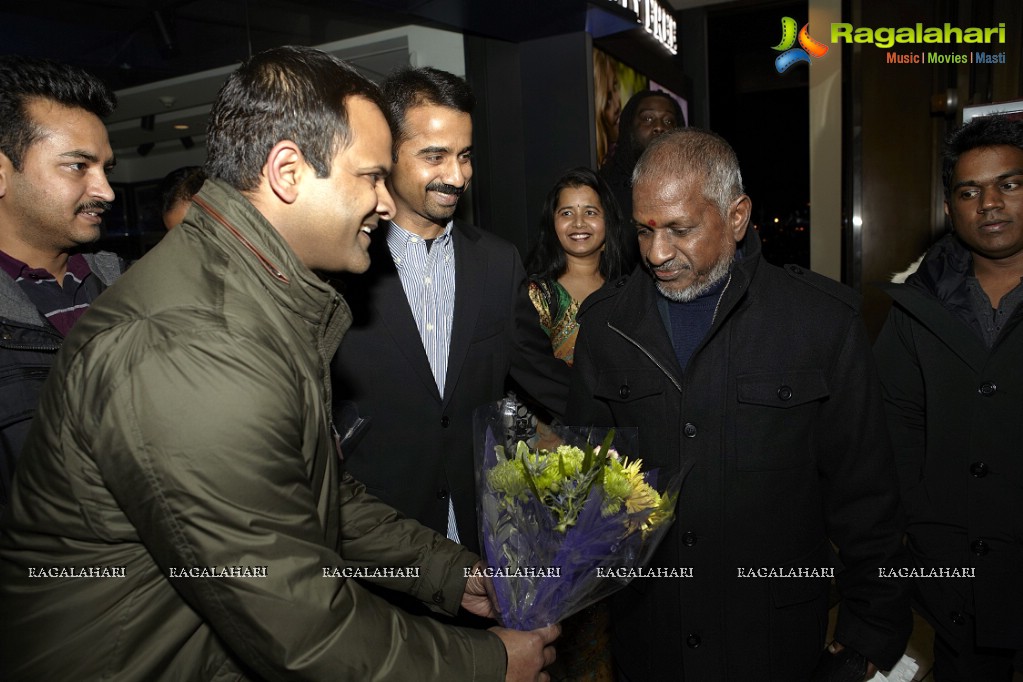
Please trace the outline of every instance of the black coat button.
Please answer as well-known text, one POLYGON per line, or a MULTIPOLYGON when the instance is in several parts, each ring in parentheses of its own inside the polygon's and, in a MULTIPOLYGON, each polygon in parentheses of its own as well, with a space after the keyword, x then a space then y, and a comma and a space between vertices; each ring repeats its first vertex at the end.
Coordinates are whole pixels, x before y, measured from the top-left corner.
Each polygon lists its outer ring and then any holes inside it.
POLYGON ((686 531, 682 536, 682 542, 685 546, 690 547, 694 546, 697 542, 697 537, 690 531, 686 531))
POLYGON ((985 556, 989 551, 989 545, 983 540, 976 540, 971 543, 970 547, 973 552, 974 553, 979 556, 985 556))
POLYGON ((783 401, 787 401, 791 399, 793 394, 791 389, 788 385, 784 385, 778 388, 777 393, 778 398, 783 401))
POLYGON ((997 389, 996 385, 992 382, 986 382, 981 385, 979 389, 979 393, 984 396, 987 397, 994 395, 997 389))
POLYGON ((699 647, 702 642, 701 638, 698 634, 692 633, 687 636, 686 641, 687 645, 691 648, 695 648, 699 647))
POLYGON ((695 425, 691 423, 687 422, 684 426, 683 431, 684 435, 688 438, 694 438, 697 434, 697 429, 695 425))
POLYGON ((986 476, 988 472, 988 465, 984 462, 974 462, 970 467, 970 471, 971 475, 977 478, 982 478, 986 476))
POLYGON ((432 596, 432 600, 434 603, 439 605, 444 603, 444 596, 442 591, 436 591, 432 596))
POLYGON ((619 390, 619 395, 621 399, 626 399, 630 396, 631 390, 628 385, 622 385, 619 390))
POLYGON ((438 490, 436 494, 437 498, 442 500, 447 498, 448 496, 448 492, 447 490, 442 488, 438 490))
POLYGON ((963 625, 965 622, 965 618, 961 612, 954 611, 949 614, 952 623, 956 625, 963 625))
POLYGON ((627 277, 623 277, 615 282, 615 286, 616 288, 620 288, 624 286, 627 282, 628 281, 627 277))
POLYGON ((441 419, 440 423, 442 427, 442 428, 446 428, 449 426, 450 422, 450 418, 447 416, 443 416, 441 419))

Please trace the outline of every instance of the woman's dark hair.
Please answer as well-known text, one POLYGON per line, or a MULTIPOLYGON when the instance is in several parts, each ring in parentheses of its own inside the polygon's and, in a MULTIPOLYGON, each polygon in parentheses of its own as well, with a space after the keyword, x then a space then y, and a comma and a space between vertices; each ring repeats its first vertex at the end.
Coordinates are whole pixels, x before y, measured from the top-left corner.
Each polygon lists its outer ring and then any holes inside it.
POLYGON ((526 271, 532 279, 553 280, 563 275, 567 267, 565 254, 557 235, 554 224, 554 214, 558 207, 561 191, 567 188, 589 187, 598 195, 604 212, 605 242, 600 258, 599 271, 606 281, 615 279, 631 271, 634 263, 629 262, 629 237, 634 238, 634 233, 626 227, 619 205, 607 183, 592 170, 585 167, 576 167, 564 173, 547 194, 540 220, 537 241, 527 260, 526 271))

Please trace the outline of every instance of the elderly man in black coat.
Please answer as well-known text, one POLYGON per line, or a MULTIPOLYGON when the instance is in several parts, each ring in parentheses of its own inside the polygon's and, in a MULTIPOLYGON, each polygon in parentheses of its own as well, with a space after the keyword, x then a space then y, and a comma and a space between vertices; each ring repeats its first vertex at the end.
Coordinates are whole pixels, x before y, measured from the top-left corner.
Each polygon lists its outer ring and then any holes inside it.
POLYGON ((912 625, 903 582, 895 577, 902 564, 902 521, 880 390, 855 294, 841 285, 796 266, 780 269, 762 261, 757 234, 747 229, 751 207, 732 148, 716 134, 682 128, 656 138, 641 158, 634 174, 634 217, 643 264, 635 273, 592 295, 583 307, 567 423, 639 427, 640 452, 646 466, 686 472, 673 531, 655 555, 654 565, 692 567, 692 578, 635 580, 613 603, 613 651, 624 680, 644 680, 805 680, 832 664, 854 663, 862 676, 874 668, 888 669, 900 658, 912 625), (843 597, 833 647, 825 652, 829 586, 832 574, 843 597))

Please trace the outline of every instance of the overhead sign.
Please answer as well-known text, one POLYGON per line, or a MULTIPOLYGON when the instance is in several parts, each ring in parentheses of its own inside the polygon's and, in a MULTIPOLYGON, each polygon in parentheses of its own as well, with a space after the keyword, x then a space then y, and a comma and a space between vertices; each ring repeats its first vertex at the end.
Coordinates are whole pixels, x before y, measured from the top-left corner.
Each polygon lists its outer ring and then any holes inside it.
POLYGON ((657 0, 607 0, 636 14, 638 23, 673 55, 677 54, 677 26, 671 10, 667 8, 657 0))

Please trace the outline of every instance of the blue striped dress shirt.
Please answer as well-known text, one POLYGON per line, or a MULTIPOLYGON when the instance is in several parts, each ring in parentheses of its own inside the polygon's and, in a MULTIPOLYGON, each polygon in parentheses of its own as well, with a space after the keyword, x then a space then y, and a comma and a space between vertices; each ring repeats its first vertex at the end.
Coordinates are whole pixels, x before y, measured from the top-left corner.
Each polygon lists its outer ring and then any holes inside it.
MULTIPOLYGON (((402 228, 392 221, 387 227, 387 243, 420 335, 439 393, 443 398, 448 364, 455 299, 455 261, 452 236, 453 223, 449 221, 442 234, 435 238, 429 250, 423 238, 402 228)), ((449 496, 448 537, 454 541, 459 542, 452 500, 449 496)))

